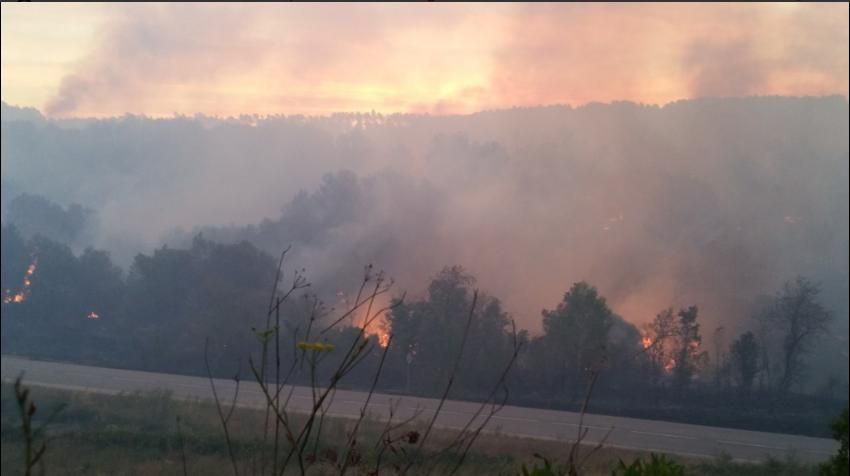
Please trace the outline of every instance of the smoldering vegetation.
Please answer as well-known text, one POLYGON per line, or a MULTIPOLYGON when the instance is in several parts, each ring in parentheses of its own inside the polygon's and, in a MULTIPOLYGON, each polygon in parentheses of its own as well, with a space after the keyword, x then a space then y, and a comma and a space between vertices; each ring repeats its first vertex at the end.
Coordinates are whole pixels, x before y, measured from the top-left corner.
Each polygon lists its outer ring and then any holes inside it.
MULTIPOLYGON (((587 281, 608 301, 624 349, 639 345, 639 329, 665 309, 698 305, 704 351, 720 360, 740 334, 757 328, 754 317, 785 282, 804 275, 820 286, 819 302, 835 318, 806 360, 806 380, 794 384, 808 392, 847 386, 848 284, 848 104, 845 98, 756 97, 683 101, 661 107, 624 103, 510 109, 455 116, 354 114, 231 118, 189 117, 44 120, 37 112, 4 105, 2 129, 4 251, 2 288, 16 294, 31 262, 49 269, 50 255, 76 270, 75 286, 96 269, 93 289, 65 319, 106 327, 97 334, 98 343, 110 347, 109 315, 141 325, 158 347, 135 350, 155 360, 165 348, 192 349, 184 340, 236 326, 221 308, 239 317, 247 340, 251 338, 247 309, 261 311, 277 252, 291 244, 288 266, 307 269, 315 293, 331 307, 355 294, 365 264, 373 263, 395 279, 394 297, 405 291, 413 307, 436 299, 428 289, 445 278, 464 290, 472 280, 496 300, 499 326, 504 330, 510 316, 532 337, 546 331, 541 309, 555 309, 575 282, 587 281), (182 335, 167 330, 177 316, 193 331, 182 335), (187 282, 204 284, 203 292, 187 292, 187 282), (464 267, 453 279, 444 268, 456 265, 464 267), (108 284, 128 283, 119 293, 108 284), (7 253, 7 243, 17 243, 18 251, 7 253), (84 316, 98 310, 97 322, 84 316)), ((539 404, 579 377, 565 374, 525 380, 529 401, 539 404)), ((44 296, 37 313, 43 320, 55 313, 59 292, 44 296)), ((35 271, 25 305, 36 305, 40 274, 35 271)), ((14 313, 4 304, 4 328, 14 313)))

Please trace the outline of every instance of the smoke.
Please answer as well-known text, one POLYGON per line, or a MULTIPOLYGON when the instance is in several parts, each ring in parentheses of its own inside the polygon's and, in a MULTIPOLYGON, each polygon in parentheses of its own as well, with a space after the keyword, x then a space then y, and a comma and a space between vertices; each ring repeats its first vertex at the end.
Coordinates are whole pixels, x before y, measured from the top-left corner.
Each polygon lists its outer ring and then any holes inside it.
POLYGON ((725 44, 708 43, 700 41, 692 43, 687 49, 683 63, 685 71, 692 78, 691 89, 696 97, 714 96, 743 96, 757 94, 765 89, 768 79, 764 65, 760 63, 758 57, 754 54, 753 47, 750 43, 743 41, 736 41, 725 44))
POLYGON ((501 4, 478 7, 471 5, 204 5, 111 5, 91 53, 68 71, 43 110, 52 117, 118 115, 128 112, 154 115, 187 114, 295 113, 322 114, 343 110, 450 113, 545 104, 627 100, 660 104, 684 98, 712 96, 848 94, 848 4, 672 4, 501 4))
POLYGON ((200 116, 159 119, 131 116, 94 121, 48 121, 43 125, 3 122, 3 188, 39 193, 63 205, 76 201, 97 211, 101 230, 95 244, 110 249, 122 264, 166 241, 180 242, 200 230, 222 240, 250 239, 272 252, 291 241, 317 278, 341 286, 370 261, 387 268, 408 290, 416 290, 445 264, 461 264, 477 275, 482 286, 502 297, 527 327, 536 328, 541 307, 553 307, 572 282, 584 278, 599 286, 623 316, 639 323, 667 305, 701 304, 718 323, 742 318, 755 295, 773 290, 780 281, 800 272, 829 281, 839 296, 847 280, 846 218, 847 189, 847 98, 808 99, 784 98, 673 102, 683 97, 848 94, 848 4, 685 4, 307 5, 109 5, 89 55, 69 68, 44 110, 50 117, 195 114, 239 115, 227 120, 200 116), (239 114, 323 114, 331 111, 372 109, 418 114, 263 117, 239 114), (541 104, 588 104, 581 107, 520 108, 541 104), (511 107, 516 109, 455 116, 449 114, 511 107), (352 170, 353 176, 322 176, 352 170))
POLYGON ((111 115, 116 111, 166 115, 173 113, 232 113, 294 111, 303 112, 340 110, 341 101, 348 97, 350 108, 369 109, 351 101, 352 92, 402 101, 402 92, 370 91, 369 80, 388 82, 404 81, 418 74, 428 79, 428 69, 435 66, 445 70, 449 61, 421 65, 421 70, 400 71, 380 64, 406 53, 393 50, 393 44, 403 41, 400 31, 406 28, 428 30, 450 28, 466 16, 467 6, 453 9, 461 16, 430 10, 426 16, 431 25, 422 25, 421 6, 331 5, 272 5, 247 7, 243 5, 119 5, 109 7, 109 19, 98 34, 97 46, 72 72, 63 78, 56 93, 43 108, 49 116, 62 117, 83 113, 96 116, 111 115))
POLYGON ((152 5, 145 7, 129 5, 110 7, 111 20, 100 33, 96 50, 79 65, 76 71, 63 78, 56 94, 45 106, 45 112, 49 115, 63 116, 78 110, 81 105, 97 105, 105 98, 125 111, 133 110, 126 107, 139 97, 146 97, 155 91, 151 88, 203 80, 209 81, 226 75, 235 68, 247 67, 259 59, 255 52, 262 51, 260 43, 251 41, 247 34, 254 24, 252 16, 244 9, 223 5, 214 9, 196 9, 182 5, 152 5))
POLYGON ((516 14, 511 33, 503 39, 495 53, 492 84, 498 96, 510 99, 509 104, 541 104, 628 100, 657 104, 685 98, 720 96, 827 94, 847 94, 847 40, 848 10, 846 5, 829 9, 800 5, 706 4, 527 4, 516 14))
POLYGON ((524 328, 539 330, 541 308, 553 308, 573 282, 584 279, 597 286, 619 314, 635 323, 645 322, 663 307, 698 304, 705 328, 746 326, 752 305, 760 295, 773 292, 785 280, 801 273, 823 282, 835 314, 846 317, 848 260, 848 103, 843 97, 683 101, 662 108, 623 103, 576 108, 558 107, 505 110, 462 116, 348 114, 316 118, 288 117, 215 120, 207 118, 158 120, 130 117, 90 122, 48 121, 44 124, 3 121, 3 186, 40 194, 62 204, 77 202, 97 211, 100 231, 95 242, 126 267, 134 255, 165 243, 180 246, 202 231, 206 238, 230 242, 247 239, 273 254, 293 243, 292 266, 305 266, 318 287, 331 296, 359 282, 362 266, 370 262, 385 270, 414 297, 443 266, 460 264, 477 276, 480 287, 502 299, 524 328))

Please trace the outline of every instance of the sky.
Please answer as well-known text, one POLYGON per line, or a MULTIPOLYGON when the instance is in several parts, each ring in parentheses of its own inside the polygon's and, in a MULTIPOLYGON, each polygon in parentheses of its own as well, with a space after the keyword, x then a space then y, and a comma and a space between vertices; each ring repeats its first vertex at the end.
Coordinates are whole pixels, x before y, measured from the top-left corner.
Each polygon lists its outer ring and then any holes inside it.
POLYGON ((848 95, 848 4, 597 4, 50 4, 2 3, 2 100, 12 105, 35 107, 51 117, 112 116, 128 113, 161 116, 202 113, 207 115, 272 114, 321 115, 339 111, 466 113, 482 110, 549 104, 577 105, 623 100, 656 104, 703 96, 790 95, 848 95))

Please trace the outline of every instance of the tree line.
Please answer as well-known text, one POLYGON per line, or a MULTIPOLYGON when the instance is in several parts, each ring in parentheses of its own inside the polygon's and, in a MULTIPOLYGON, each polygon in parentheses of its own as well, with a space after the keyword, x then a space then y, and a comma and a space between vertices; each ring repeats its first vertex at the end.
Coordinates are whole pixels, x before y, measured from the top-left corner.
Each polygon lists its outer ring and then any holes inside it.
MULTIPOLYGON (((558 303, 542 312, 542 332, 538 336, 517 328, 498 297, 479 292, 452 398, 484 399, 517 345, 523 349, 506 381, 511 403, 571 409, 580 405, 591 377, 596 378, 592 411, 801 432, 823 426, 846 398, 846 391, 824 396, 802 395, 799 391, 808 374, 805 359, 826 331, 831 314, 820 302, 818 285, 802 277, 789 281, 747 321, 750 327, 714 353, 707 349, 698 306, 662 309, 651 323, 637 327, 616 314, 592 283, 572 283, 558 303)), ((276 281, 277 260, 248 242, 221 244, 197 236, 186 249, 161 247, 149 255, 138 254, 126 275, 111 262, 108 253, 88 248, 77 255, 67 246, 38 235, 26 240, 13 225, 2 225, 2 349, 6 353, 152 371, 203 375, 205 345, 209 345, 211 370, 219 377, 247 371, 241 364, 255 349, 269 306, 270 285, 276 281)), ((454 352, 462 338, 476 284, 475 277, 460 266, 448 266, 433 277, 421 298, 405 298, 387 293, 384 321, 371 327, 370 337, 379 349, 385 335, 393 334, 378 388, 384 391, 433 396, 434 389, 443 388, 454 352)), ((321 292, 301 282, 298 299, 288 300, 282 311, 281 347, 294 350, 306 325, 320 326, 338 317, 332 299, 324 303, 321 292)), ((355 388, 368 386, 380 356, 375 352, 340 385, 355 388)), ((323 340, 332 345, 349 342, 361 323, 353 313, 349 324, 322 335, 323 340)), ((333 368, 334 352, 330 352, 326 368, 333 368)), ((294 376, 293 382, 303 382, 307 374, 294 376)))

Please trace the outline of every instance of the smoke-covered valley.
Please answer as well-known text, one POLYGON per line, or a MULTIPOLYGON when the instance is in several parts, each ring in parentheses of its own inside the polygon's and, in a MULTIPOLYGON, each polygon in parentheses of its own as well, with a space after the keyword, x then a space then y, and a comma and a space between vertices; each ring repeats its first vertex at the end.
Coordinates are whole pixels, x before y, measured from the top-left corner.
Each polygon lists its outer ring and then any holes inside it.
POLYGON ((80 119, 46 120, 35 110, 3 105, 2 140, 3 222, 27 220, 9 206, 20 194, 39 195, 65 208, 77 203, 88 210, 84 227, 60 239, 80 251, 87 246, 108 250, 115 262, 126 268, 136 254, 163 246, 186 247, 197 234, 221 243, 248 240, 273 255, 292 244, 292 267, 305 267, 316 288, 330 296, 356 286, 364 265, 372 262, 395 279, 397 290, 420 296, 429 278, 446 265, 460 264, 477 278, 480 287, 501 298, 520 326, 539 332, 541 309, 555 305, 572 282, 584 279, 597 286, 616 312, 633 323, 645 323, 667 306, 699 305, 705 329, 745 327, 757 300, 797 274, 822 283, 825 303, 837 317, 832 342, 846 357, 848 323, 848 101, 839 97, 761 97, 680 101, 662 107, 624 103, 526 108, 444 116, 420 115, 339 114, 323 117, 296 116, 219 118, 204 117, 80 119))

